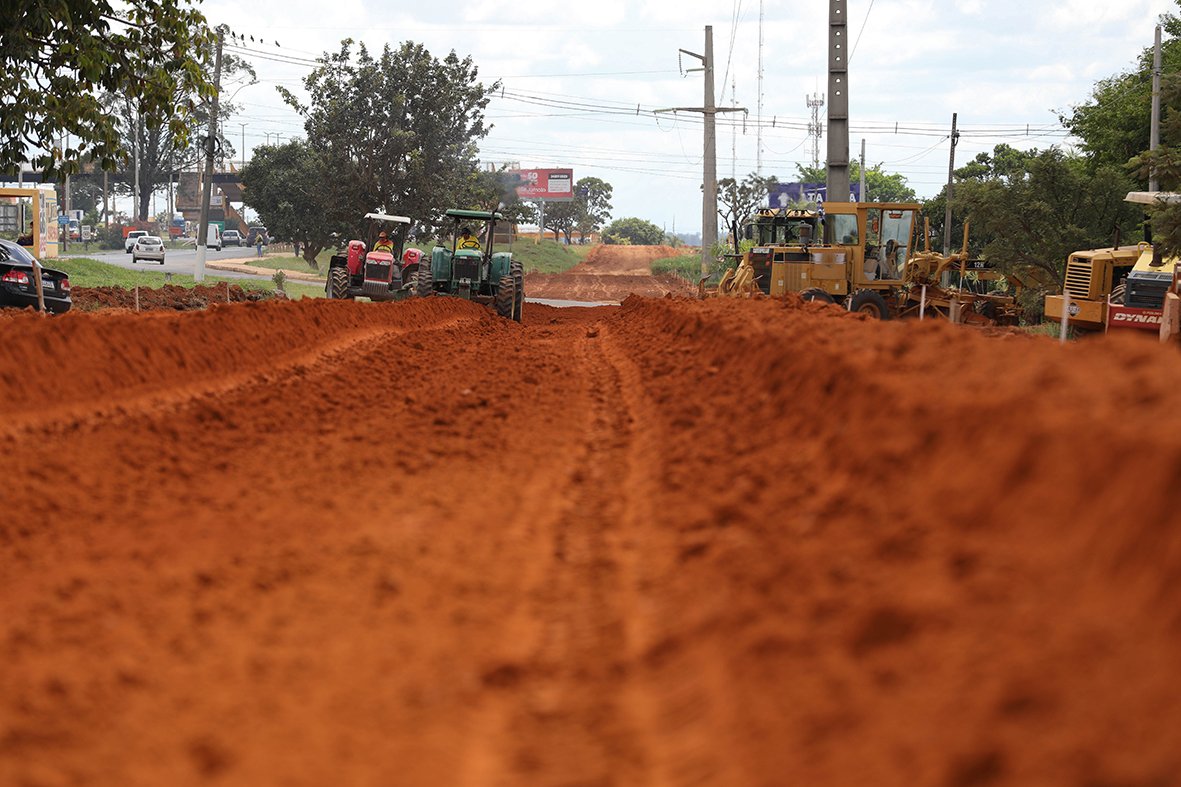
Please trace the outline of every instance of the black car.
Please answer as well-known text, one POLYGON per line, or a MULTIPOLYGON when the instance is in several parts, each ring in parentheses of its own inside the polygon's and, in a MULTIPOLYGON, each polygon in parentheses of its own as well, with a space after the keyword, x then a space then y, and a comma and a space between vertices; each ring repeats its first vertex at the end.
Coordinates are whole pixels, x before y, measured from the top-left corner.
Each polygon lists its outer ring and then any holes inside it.
MULTIPOLYGON (((27 249, 13 242, 0 239, 0 307, 38 308, 34 262, 34 258, 27 249)), ((65 272, 43 267, 41 273, 45 307, 49 312, 61 314, 69 311, 72 305, 70 294, 71 288, 68 276, 65 272)))

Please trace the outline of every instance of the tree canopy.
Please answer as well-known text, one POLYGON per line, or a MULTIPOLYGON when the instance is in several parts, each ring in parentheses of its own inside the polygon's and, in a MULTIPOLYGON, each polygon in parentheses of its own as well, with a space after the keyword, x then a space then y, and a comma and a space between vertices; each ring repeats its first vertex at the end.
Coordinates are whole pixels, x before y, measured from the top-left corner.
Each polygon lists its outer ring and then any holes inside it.
POLYGON ((241 176, 249 204, 256 210, 271 236, 300 243, 303 257, 313 269, 317 269, 316 256, 321 251, 334 245, 335 233, 342 229, 325 209, 323 188, 332 181, 332 171, 325 156, 300 139, 277 146, 257 147, 250 162, 242 169, 241 176))
POLYGON ((608 244, 641 245, 659 245, 665 242, 665 234, 661 228, 650 222, 636 217, 629 217, 615 220, 603 231, 603 242, 608 244))
POLYGON ((725 223, 730 235, 735 254, 739 252, 740 236, 740 225, 767 201, 770 186, 777 182, 775 177, 763 177, 754 172, 741 181, 730 178, 724 178, 718 181, 718 213, 725 223))
POLYGON ((387 46, 374 58, 364 45, 345 40, 337 52, 322 56, 320 65, 303 81, 311 100, 305 104, 289 90, 279 88, 286 101, 304 117, 308 145, 325 159, 330 173, 324 208, 343 227, 354 227, 364 214, 379 207, 408 216, 425 225, 437 225, 443 210, 472 190, 471 176, 476 167, 475 142, 487 134, 483 115, 491 89, 479 83, 477 69, 470 57, 460 59, 453 51, 440 61, 419 44, 407 41, 395 49, 387 46))
POLYGON ((599 229, 609 216, 612 207, 610 201, 613 191, 612 185, 596 177, 583 177, 576 182, 574 190, 574 199, 568 202, 547 203, 545 219, 546 228, 563 234, 569 244, 572 240, 572 232, 576 230, 584 237, 589 233, 599 229))
POLYGON ((28 159, 46 171, 77 172, 82 159, 90 157, 104 169, 113 170, 127 155, 115 112, 101 100, 104 93, 125 96, 137 103, 145 128, 168 127, 182 142, 187 135, 186 116, 193 106, 176 103, 176 96, 211 96, 213 89, 202 67, 202 58, 213 41, 204 18, 191 0, 160 2, 153 0, 47 0, 43 2, 0 2, 0 155, 0 169, 9 171, 28 159), (67 144, 61 145, 63 135, 70 135, 67 144))
MULTIPOLYGON (((907 185, 906 178, 899 173, 888 173, 882 169, 882 163, 866 169, 866 188, 871 201, 880 202, 912 202, 917 199, 915 191, 907 185)), ((826 183, 827 169, 823 166, 815 168, 797 165, 800 183, 826 183)), ((860 161, 852 161, 850 165, 850 183, 857 183, 860 178, 860 161)))

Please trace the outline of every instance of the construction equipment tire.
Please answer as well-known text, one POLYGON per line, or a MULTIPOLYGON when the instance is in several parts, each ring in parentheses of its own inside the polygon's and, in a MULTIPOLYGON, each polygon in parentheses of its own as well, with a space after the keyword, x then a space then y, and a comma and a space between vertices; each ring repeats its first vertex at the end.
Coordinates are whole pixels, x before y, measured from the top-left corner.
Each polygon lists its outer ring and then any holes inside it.
POLYGON ((829 293, 819 288, 809 288, 800 292, 800 297, 806 301, 819 301, 825 303, 831 304, 836 303, 829 293))
POLYGON ((429 261, 424 260, 419 266, 415 276, 414 287, 414 292, 417 297, 426 297, 432 294, 434 290, 433 285, 433 277, 429 261))
POLYGON ((328 290, 328 297, 331 299, 350 299, 349 291, 349 275, 347 269, 340 267, 334 267, 330 270, 327 284, 328 290))
POLYGON ((890 313, 884 298, 877 292, 873 290, 861 290, 854 293, 848 302, 848 312, 863 313, 880 320, 890 320, 890 313))
POLYGON ((500 278, 499 285, 494 300, 494 306, 497 314, 507 319, 513 319, 516 296, 515 282, 511 275, 500 278))
POLYGON ((523 263, 513 260, 510 264, 510 274, 515 282, 515 288, 514 319, 518 322, 522 322, 523 310, 523 306, 525 295, 523 263))

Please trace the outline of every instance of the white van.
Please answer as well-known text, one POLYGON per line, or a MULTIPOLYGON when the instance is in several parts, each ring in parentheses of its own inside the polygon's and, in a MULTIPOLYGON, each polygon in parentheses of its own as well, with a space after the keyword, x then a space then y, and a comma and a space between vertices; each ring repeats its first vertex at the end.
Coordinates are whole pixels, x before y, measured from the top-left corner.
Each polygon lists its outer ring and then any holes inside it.
POLYGON ((223 243, 222 239, 220 226, 209 222, 207 231, 206 248, 221 251, 223 247, 223 243))

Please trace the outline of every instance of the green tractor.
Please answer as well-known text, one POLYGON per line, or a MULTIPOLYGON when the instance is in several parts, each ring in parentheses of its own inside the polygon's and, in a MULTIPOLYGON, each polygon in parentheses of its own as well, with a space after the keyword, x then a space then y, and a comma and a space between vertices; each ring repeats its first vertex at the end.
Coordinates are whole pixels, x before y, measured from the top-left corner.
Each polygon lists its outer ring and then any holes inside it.
POLYGON ((524 275, 522 263, 514 261, 510 252, 493 250, 496 224, 504 220, 501 213, 471 210, 449 209, 445 215, 455 221, 450 250, 441 244, 432 249, 430 264, 420 266, 416 283, 417 295, 444 294, 493 305, 499 316, 521 322, 524 297, 524 275), (482 223, 483 231, 471 232, 470 225, 482 223))

